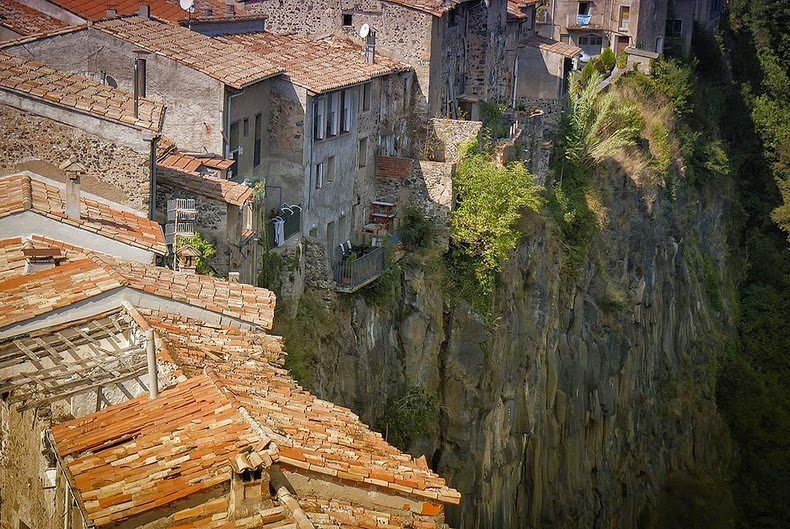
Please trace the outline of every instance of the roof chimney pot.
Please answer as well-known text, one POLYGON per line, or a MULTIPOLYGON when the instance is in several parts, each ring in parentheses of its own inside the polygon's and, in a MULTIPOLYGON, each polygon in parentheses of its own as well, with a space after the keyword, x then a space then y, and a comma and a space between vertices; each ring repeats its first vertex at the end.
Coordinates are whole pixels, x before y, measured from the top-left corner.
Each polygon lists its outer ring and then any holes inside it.
POLYGON ((65 212, 68 218, 75 220, 79 220, 81 216, 81 176, 85 171, 85 167, 77 161, 76 155, 72 155, 71 157, 60 165, 60 169, 64 171, 67 178, 65 197, 65 212))
POLYGON ((149 6, 145 4, 140 4, 138 13, 141 18, 149 19, 150 17, 150 6, 149 6))

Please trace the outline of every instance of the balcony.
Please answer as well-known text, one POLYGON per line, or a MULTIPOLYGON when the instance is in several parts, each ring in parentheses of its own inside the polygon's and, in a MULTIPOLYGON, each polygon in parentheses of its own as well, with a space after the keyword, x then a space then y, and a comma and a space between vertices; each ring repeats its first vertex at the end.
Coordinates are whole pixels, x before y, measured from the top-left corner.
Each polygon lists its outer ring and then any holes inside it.
POLYGON ((268 237, 269 248, 275 248, 281 246, 292 236, 301 232, 301 206, 295 205, 282 204, 276 212, 269 222, 268 237))
POLYGON ((604 21, 603 15, 599 14, 591 14, 586 15, 580 14, 575 14, 573 15, 568 15, 566 21, 566 27, 570 30, 599 29, 603 29, 604 21))
POLYGON ((355 248, 346 253, 337 261, 333 265, 333 276, 337 285, 336 290, 343 293, 352 293, 369 284, 379 277, 385 268, 385 254, 389 245, 382 246, 366 250, 355 248))

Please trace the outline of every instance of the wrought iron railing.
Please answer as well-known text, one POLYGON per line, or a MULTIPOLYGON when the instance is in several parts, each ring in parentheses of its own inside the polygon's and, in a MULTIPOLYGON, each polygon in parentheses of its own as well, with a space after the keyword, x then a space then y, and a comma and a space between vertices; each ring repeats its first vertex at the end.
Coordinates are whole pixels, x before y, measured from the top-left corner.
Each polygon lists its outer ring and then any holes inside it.
POLYGON ((352 252, 334 263, 333 268, 334 279, 340 289, 350 291, 369 280, 378 276, 384 270, 386 263, 385 257, 387 244, 374 249, 367 253, 358 257, 352 252))
POLYGON ((301 207, 298 205, 291 205, 283 204, 278 211, 276 216, 269 220, 268 239, 270 248, 274 248, 280 246, 293 235, 301 232, 301 207))

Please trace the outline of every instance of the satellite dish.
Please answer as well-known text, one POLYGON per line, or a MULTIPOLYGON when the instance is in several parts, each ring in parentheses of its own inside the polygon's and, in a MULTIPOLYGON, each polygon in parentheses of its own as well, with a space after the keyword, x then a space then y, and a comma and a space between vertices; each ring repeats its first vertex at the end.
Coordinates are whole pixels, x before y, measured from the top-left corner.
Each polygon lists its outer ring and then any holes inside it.
POLYGON ((359 33, 360 37, 364 39, 365 38, 370 34, 370 28, 369 24, 366 23, 361 26, 359 33))
POLYGON ((179 0, 179 4, 181 8, 182 9, 190 13, 194 11, 193 7, 194 3, 194 0, 179 0))

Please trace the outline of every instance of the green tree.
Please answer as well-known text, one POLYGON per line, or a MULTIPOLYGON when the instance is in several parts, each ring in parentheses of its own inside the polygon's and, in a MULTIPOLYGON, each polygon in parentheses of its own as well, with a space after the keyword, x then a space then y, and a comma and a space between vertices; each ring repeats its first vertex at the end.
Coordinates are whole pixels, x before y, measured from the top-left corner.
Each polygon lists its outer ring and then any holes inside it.
POLYGON ((199 233, 196 232, 192 237, 186 238, 178 238, 177 243, 178 249, 189 245, 200 253, 196 263, 196 273, 204 275, 214 276, 215 274, 211 266, 211 259, 215 256, 216 251, 212 243, 206 239, 199 233))

